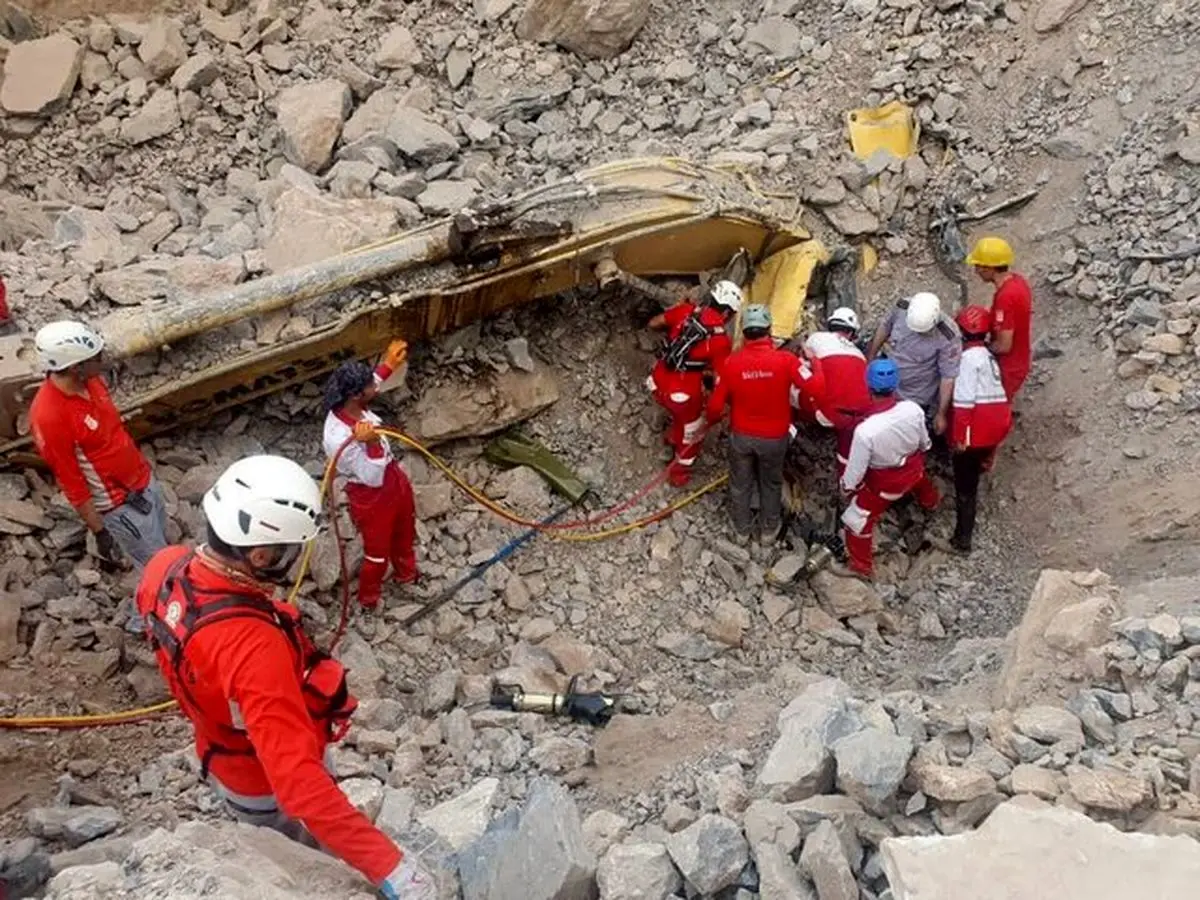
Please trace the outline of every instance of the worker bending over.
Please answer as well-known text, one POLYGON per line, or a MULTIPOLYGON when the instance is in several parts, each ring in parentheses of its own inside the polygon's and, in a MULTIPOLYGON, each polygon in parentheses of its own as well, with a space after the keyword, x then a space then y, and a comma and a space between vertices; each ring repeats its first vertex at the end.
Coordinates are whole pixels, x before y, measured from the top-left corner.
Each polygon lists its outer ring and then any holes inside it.
POLYGON ((730 407, 729 453, 731 517, 735 538, 744 542, 750 538, 752 501, 758 496, 760 512, 760 538, 763 544, 775 543, 781 527, 783 468, 790 438, 792 389, 798 390, 804 400, 818 405, 825 385, 819 367, 814 369, 793 354, 775 347, 770 335, 771 317, 765 305, 748 306, 743 317, 744 346, 727 358, 708 404, 707 417, 710 427, 722 418, 726 404, 730 407))
POLYGON ((671 421, 663 440, 674 452, 669 474, 670 484, 679 487, 687 485, 702 446, 705 406, 705 382, 716 376, 733 348, 726 325, 739 311, 743 302, 743 291, 730 281, 718 281, 711 289, 708 302, 700 306, 686 299, 651 319, 647 327, 656 330, 666 330, 667 336, 648 382, 657 403, 667 411, 671 421))
POLYGON ((870 403, 866 380, 867 361, 857 342, 860 327, 858 317, 854 310, 844 307, 835 310, 826 321, 826 330, 813 333, 804 342, 804 351, 811 360, 818 361, 824 376, 824 395, 814 419, 822 427, 834 429, 836 437, 837 476, 840 480, 846 465, 854 429, 866 413, 870 403))
POLYGON ((1014 251, 1007 241, 998 237, 984 237, 977 242, 966 259, 981 279, 993 286, 991 350, 998 360, 1003 385, 1008 399, 1014 401, 1031 369, 1032 361, 1031 321, 1032 317, 1032 295, 1030 285, 1024 277, 1009 270, 1015 259, 1014 251))
POLYGON ((970 554, 977 509, 978 488, 982 473, 990 470, 997 450, 1009 432, 1012 424, 1011 405, 1002 383, 1002 372, 986 343, 993 326, 991 312, 984 306, 967 306, 956 316, 964 347, 960 370, 954 389, 951 435, 952 460, 956 493, 956 529, 951 541, 952 548, 970 554))
MULTIPOLYGON (((128 432, 102 378, 104 342, 99 335, 80 322, 58 320, 41 328, 34 337, 39 364, 48 374, 34 397, 30 410, 30 426, 36 446, 68 500, 94 535, 97 555, 112 564, 118 561, 118 549, 130 558, 138 572, 166 542, 166 509, 162 491, 147 461, 128 432)), ((135 614, 126 627, 138 633, 144 627, 135 614)))
POLYGON ((942 313, 940 300, 934 293, 920 292, 898 303, 881 322, 870 344, 868 359, 875 360, 886 342, 889 347, 888 356, 894 360, 899 372, 899 396, 920 406, 926 413, 927 420, 936 435, 946 434, 954 380, 957 375, 961 353, 960 337, 954 323, 942 313))
POLYGON ((319 531, 321 500, 319 487, 298 463, 278 456, 252 456, 231 464, 202 499, 208 539, 197 549, 174 545, 159 552, 147 566, 136 594, 162 674, 181 711, 191 720, 202 773, 238 820, 278 830, 296 841, 323 848, 355 867, 387 898, 433 900, 436 891, 429 875, 348 801, 322 762, 328 747, 344 735, 357 702, 348 694, 344 667, 316 648, 301 626, 298 609, 273 597, 305 546, 319 531))
POLYGON ((376 609, 381 601, 383 580, 391 563, 393 581, 400 584, 413 584, 419 577, 415 554, 416 522, 413 486, 393 455, 389 442, 378 431, 382 419, 368 408, 379 387, 407 359, 407 345, 400 339, 390 345, 381 364, 373 370, 361 361, 345 361, 332 374, 325 387, 326 416, 323 435, 323 450, 331 461, 338 453, 337 472, 347 479, 345 490, 352 520, 362 536, 364 558, 359 572, 358 599, 363 609, 376 609))
POLYGON ((901 378, 896 364, 891 359, 876 359, 868 365, 866 379, 872 401, 867 416, 854 430, 848 462, 840 483, 843 493, 851 498, 842 518, 849 570, 837 569, 838 574, 849 574, 869 579, 873 577, 873 532, 876 524, 891 505, 910 493, 922 508, 933 510, 940 500, 937 489, 925 472, 925 453, 931 445, 924 413, 916 403, 896 398, 901 378))

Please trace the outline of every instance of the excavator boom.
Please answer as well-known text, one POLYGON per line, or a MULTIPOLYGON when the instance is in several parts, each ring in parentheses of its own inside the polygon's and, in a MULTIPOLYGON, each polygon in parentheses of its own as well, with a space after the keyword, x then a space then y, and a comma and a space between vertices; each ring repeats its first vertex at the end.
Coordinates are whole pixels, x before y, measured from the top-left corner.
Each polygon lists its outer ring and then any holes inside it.
MULTIPOLYGON (((743 247, 755 262, 807 242, 824 251, 798 223, 799 204, 791 198, 763 194, 745 174, 667 157, 606 164, 480 209, 469 210, 312 265, 201 295, 181 295, 133 309, 120 309, 93 323, 105 338, 108 356, 122 360, 220 336, 225 327, 317 299, 340 312, 313 332, 246 353, 221 353, 197 371, 151 391, 117 395, 134 438, 149 437, 325 374, 344 360, 374 355, 396 335, 411 341, 432 337, 530 301, 599 282, 609 283, 613 271, 635 277, 692 276, 721 267, 743 247)), ((39 381, 30 333, 0 337, 0 439, 0 464, 33 462, 24 412, 39 381)))

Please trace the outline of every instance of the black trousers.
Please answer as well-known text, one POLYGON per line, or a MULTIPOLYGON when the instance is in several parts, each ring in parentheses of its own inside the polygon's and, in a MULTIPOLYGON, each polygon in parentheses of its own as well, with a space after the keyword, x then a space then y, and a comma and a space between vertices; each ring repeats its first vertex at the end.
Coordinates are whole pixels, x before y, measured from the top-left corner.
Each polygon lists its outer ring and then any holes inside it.
POLYGON ((971 542, 976 520, 979 483, 982 475, 995 453, 995 448, 974 448, 963 451, 956 452, 951 456, 956 494, 956 526, 954 538, 956 542, 969 546, 971 542))

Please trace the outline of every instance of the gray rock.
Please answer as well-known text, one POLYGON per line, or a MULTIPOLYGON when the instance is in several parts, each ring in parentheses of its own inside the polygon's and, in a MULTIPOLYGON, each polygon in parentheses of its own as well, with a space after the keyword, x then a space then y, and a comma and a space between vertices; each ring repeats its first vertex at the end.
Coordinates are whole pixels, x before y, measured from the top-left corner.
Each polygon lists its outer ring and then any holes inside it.
POLYGON ((1043 142, 1042 146, 1046 153, 1060 159, 1071 160, 1085 158, 1094 152, 1097 139, 1095 133, 1088 129, 1077 127, 1068 127, 1063 129, 1051 138, 1043 142))
POLYGON ((1200 616, 1185 616, 1180 619, 1181 633, 1184 640, 1189 644, 1200 644, 1200 616))
POLYGON ((513 366, 525 372, 533 372, 536 367, 530 353, 527 339, 523 337, 518 337, 506 341, 504 346, 506 357, 513 366))
POLYGON ((300 84, 284 89, 279 95, 276 104, 278 121, 283 137, 283 151, 288 160, 306 171, 318 173, 328 166, 332 158, 333 150, 352 107, 352 96, 349 86, 339 80, 328 79, 320 81, 300 84))
POLYGON ((1078 717, 1086 734, 1094 740, 1104 744, 1110 744, 1116 741, 1115 724, 1099 700, 1092 692, 1080 691, 1068 702, 1067 709, 1078 717))
POLYGON ((491 818, 491 812, 500 784, 496 778, 485 778, 464 793, 444 802, 417 816, 417 821, 434 832, 449 846, 457 852, 464 849, 483 835, 491 818))
POLYGON ((524 40, 553 43, 586 57, 597 58, 611 58, 628 49, 650 16, 650 4, 637 0, 530 0, 517 27, 517 35, 524 40))
POLYGON ((56 109, 69 99, 78 81, 84 56, 84 49, 64 31, 40 39, 21 41, 8 47, 3 69, 3 79, 0 83, 0 107, 12 115, 33 116, 46 114, 56 109))
POLYGON ((400 105, 392 114, 387 127, 387 136, 405 156, 423 165, 432 165, 450 160, 459 152, 458 141, 451 133, 418 110, 400 105))
POLYGON ((830 224, 839 232, 848 237, 860 236, 877 232, 881 226, 879 218, 865 207, 857 198, 851 197, 841 203, 827 207, 823 211, 830 224))
POLYGON ((758 897, 773 900, 818 900, 812 888, 806 881, 786 850, 774 844, 767 843, 754 845, 754 855, 759 877, 758 897))
POLYGON ((703 662, 715 658, 721 651, 721 646, 700 634, 674 631, 661 634, 654 644, 657 648, 675 657, 696 662, 703 662))
POLYGON ((464 900, 592 900, 595 893, 596 860, 586 847, 577 808, 564 788, 555 781, 539 778, 532 782, 525 804, 520 811, 514 810, 492 821, 483 835, 458 855, 464 900))
POLYGON ((457 213, 469 206, 479 193, 480 185, 473 178, 464 180, 439 180, 428 183, 426 189, 416 197, 417 204, 428 214, 438 216, 457 213))
POLYGON ((907 771, 908 763, 914 748, 910 739, 876 728, 869 728, 841 739, 833 745, 837 771, 837 789, 857 800, 869 811, 882 815, 890 812, 897 791, 907 771))
POLYGON ((1033 23, 1035 31, 1043 33, 1057 29, 1069 19, 1088 5, 1089 0, 1042 0, 1036 7, 1033 23))
POLYGON ((375 63, 384 69, 397 69, 416 68, 422 61, 423 55, 411 31, 403 25, 396 25, 384 36, 374 56, 375 63))
POLYGON ((1160 303, 1143 298, 1136 298, 1128 306, 1124 315, 1124 323, 1135 325, 1144 325, 1154 329, 1164 318, 1164 314, 1160 303))
POLYGON ((1084 743, 1081 724, 1079 718, 1067 710, 1052 706, 1043 705, 1024 708, 1016 713, 1013 720, 1014 726, 1018 732, 1042 743, 1051 744, 1062 742, 1081 748, 1084 743))
POLYGON ((120 132, 122 140, 134 145, 139 145, 170 134, 182 125, 182 120, 175 91, 168 87, 157 91, 141 108, 122 124, 120 132))
POLYGON ((601 860, 596 873, 600 900, 667 900, 677 894, 683 886, 683 879, 671 860, 664 844, 627 842, 613 845, 601 860))
POLYGON ((221 75, 221 69, 218 60, 210 53, 199 53, 182 64, 174 73, 171 78, 171 85, 178 91, 196 91, 213 83, 221 75))
POLYGON ((788 61, 798 58, 802 53, 802 32, 795 22, 779 17, 767 17, 748 29, 744 41, 752 50, 757 48, 765 51, 780 61, 788 61))
POLYGON ((800 848, 801 836, 799 827, 784 805, 767 800, 754 800, 746 810, 743 817, 743 823, 746 836, 753 848, 765 843, 777 845, 786 853, 790 855, 800 848))
POLYGON ((758 784, 782 800, 794 801, 828 792, 833 786, 835 767, 831 747, 839 740, 861 729, 863 723, 846 706, 851 691, 844 683, 834 679, 823 679, 809 687, 780 713, 777 722, 779 736, 768 755, 758 776, 758 784))
POLYGON ((138 55, 145 67, 147 73, 154 79, 164 79, 173 74, 187 59, 187 46, 183 38, 179 23, 166 17, 158 16, 151 21, 144 37, 138 46, 138 55))
POLYGON ((800 867, 814 882, 820 900, 859 900, 858 886, 837 831, 832 822, 827 820, 821 822, 805 841, 800 859, 800 867))
POLYGON ((582 826, 586 844, 591 852, 600 859, 612 846, 622 840, 630 833, 630 823, 628 819, 610 811, 601 809, 593 812, 584 819, 582 826))
POLYGON ((667 847, 671 858, 682 873, 688 885, 696 892, 707 895, 715 894, 735 884, 749 857, 749 846, 736 823, 722 816, 707 814, 682 831, 672 835, 667 840, 667 847))
POLYGON ((378 828, 395 840, 407 831, 412 823, 416 799, 410 789, 384 788, 382 802, 375 823, 378 828))

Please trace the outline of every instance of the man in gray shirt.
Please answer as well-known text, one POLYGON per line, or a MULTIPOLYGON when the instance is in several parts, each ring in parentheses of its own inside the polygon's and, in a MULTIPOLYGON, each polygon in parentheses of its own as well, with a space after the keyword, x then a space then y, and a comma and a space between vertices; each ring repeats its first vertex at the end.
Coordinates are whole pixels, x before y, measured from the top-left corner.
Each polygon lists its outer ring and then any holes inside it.
POLYGON ((903 399, 912 401, 923 407, 936 435, 942 435, 946 432, 955 379, 958 374, 961 356, 961 338, 957 327, 951 319, 942 313, 939 298, 930 292, 920 292, 898 303, 881 322, 870 344, 868 359, 875 359, 886 342, 889 346, 889 356, 897 365, 900 375, 899 395, 903 399))

